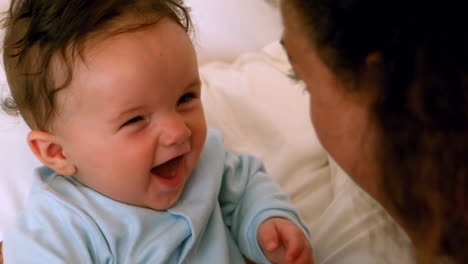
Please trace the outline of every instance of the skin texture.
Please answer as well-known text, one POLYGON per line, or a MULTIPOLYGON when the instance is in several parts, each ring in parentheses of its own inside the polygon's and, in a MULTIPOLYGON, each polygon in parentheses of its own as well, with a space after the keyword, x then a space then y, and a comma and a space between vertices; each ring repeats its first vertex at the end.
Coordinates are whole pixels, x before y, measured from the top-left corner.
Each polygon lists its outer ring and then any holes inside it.
MULTIPOLYGON (((195 53, 190 39, 180 26, 168 19, 163 19, 156 24, 137 31, 128 32, 108 37, 90 40, 84 53, 84 60, 76 60, 73 66, 73 79, 70 86, 58 93, 59 114, 52 133, 34 130, 27 137, 32 150, 43 163, 61 174, 72 176, 81 183, 114 200, 131 205, 158 210, 168 209, 176 203, 188 179, 198 160, 206 138, 206 127, 200 95, 201 89, 195 53), (169 182, 154 173, 154 168, 179 156, 179 162, 170 168, 178 180, 169 182)), ((301 229, 287 219, 273 218, 263 222, 258 231, 259 242, 269 258, 277 263, 313 263, 311 251, 307 240, 301 229)))
MULTIPOLYGON (((351 91, 352 85, 371 85, 371 79, 363 78, 359 84, 355 82, 345 82, 337 78, 335 73, 325 64, 314 44, 306 36, 298 17, 291 8, 283 4, 283 17, 285 29, 282 37, 283 44, 295 73, 303 81, 310 96, 310 118, 320 141, 327 151, 335 160, 359 185, 373 196, 378 199, 375 175, 376 168, 373 167, 374 162, 372 151, 374 146, 372 125, 369 119, 369 109, 372 98, 351 91)), ((375 58, 369 58, 370 62, 375 58)))

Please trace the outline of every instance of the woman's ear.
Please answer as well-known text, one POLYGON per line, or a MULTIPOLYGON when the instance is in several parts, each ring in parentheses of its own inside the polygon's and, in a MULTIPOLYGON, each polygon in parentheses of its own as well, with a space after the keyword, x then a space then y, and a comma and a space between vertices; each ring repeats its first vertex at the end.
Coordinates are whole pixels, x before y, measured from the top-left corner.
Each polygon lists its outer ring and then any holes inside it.
POLYGON ((367 104, 373 104, 377 98, 379 92, 377 88, 381 86, 382 78, 383 77, 382 72, 382 64, 383 60, 381 52, 373 52, 368 54, 365 60, 365 65, 360 77, 359 78, 359 86, 363 92, 361 93, 367 104))
POLYGON ((77 170, 75 166, 71 160, 66 154, 61 144, 57 142, 56 138, 53 134, 46 132, 37 130, 33 130, 28 134, 27 139, 30 148, 35 155, 43 164, 52 169, 58 173, 67 176, 71 176, 75 174, 77 170))

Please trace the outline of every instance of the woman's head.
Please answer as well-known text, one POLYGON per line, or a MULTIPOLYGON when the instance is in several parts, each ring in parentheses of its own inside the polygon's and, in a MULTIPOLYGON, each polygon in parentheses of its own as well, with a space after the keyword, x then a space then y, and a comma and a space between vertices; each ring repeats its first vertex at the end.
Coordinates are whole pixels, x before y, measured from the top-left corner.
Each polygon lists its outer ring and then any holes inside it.
POLYGON ((468 21, 459 2, 437 3, 422 1, 323 0, 287 0, 282 5, 285 27, 283 40, 296 72, 305 82, 311 95, 311 119, 324 146, 343 168, 360 184, 383 203, 408 231, 421 252, 421 261, 427 261, 443 255, 453 258, 458 264, 467 259, 468 215, 468 35, 464 27, 468 21))

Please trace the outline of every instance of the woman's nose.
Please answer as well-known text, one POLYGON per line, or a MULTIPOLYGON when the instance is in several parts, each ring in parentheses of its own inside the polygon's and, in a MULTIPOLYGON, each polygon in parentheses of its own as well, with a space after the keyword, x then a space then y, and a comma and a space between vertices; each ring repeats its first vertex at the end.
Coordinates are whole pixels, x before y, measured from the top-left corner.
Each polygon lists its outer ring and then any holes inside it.
POLYGON ((191 135, 191 130, 187 126, 183 119, 181 117, 173 116, 166 118, 160 124, 162 129, 160 137, 160 144, 167 146, 186 143, 189 139, 191 135))

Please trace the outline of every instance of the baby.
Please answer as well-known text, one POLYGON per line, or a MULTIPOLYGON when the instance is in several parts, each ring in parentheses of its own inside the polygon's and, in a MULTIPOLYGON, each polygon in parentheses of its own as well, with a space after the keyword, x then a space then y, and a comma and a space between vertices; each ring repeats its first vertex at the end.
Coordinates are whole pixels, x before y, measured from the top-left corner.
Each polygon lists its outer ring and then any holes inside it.
POLYGON ((37 170, 37 178, 24 211, 6 231, 4 245, 5 263, 241 263, 247 260, 259 263, 313 263, 308 233, 286 195, 267 175, 260 161, 249 155, 235 155, 224 151, 221 133, 206 128, 201 99, 201 87, 194 49, 187 33, 190 22, 186 9, 176 0, 70 0, 64 1, 24 0, 13 2, 5 26, 4 63, 14 103, 6 101, 4 107, 19 111, 32 130, 27 138, 31 150, 45 166, 37 170))

